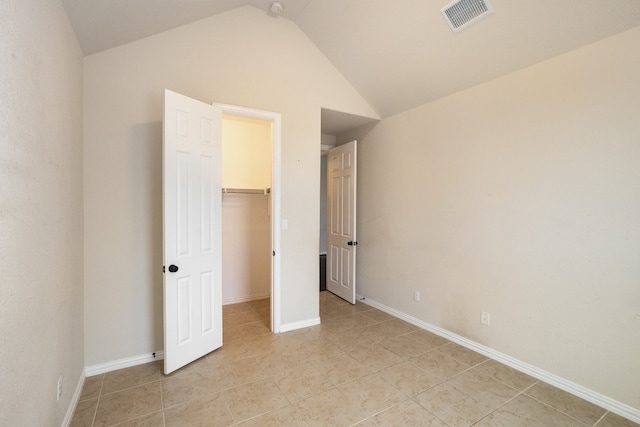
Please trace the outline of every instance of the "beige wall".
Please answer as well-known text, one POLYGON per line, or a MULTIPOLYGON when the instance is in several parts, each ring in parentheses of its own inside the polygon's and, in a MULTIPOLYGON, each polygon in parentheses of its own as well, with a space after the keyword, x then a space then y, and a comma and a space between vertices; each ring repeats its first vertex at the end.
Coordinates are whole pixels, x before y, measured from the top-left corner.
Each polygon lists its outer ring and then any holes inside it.
POLYGON ((358 255, 358 285, 361 295, 470 339, 631 406, 640 409, 640 171, 640 27, 532 67, 386 119, 372 129, 340 137, 344 140, 359 136, 358 255), (491 327, 480 324, 481 309, 491 314, 491 327), (413 302, 413 290, 421 291, 421 302, 413 302))
POLYGON ((62 423, 83 370, 83 264, 82 241, 83 219, 82 194, 82 55, 60 1, 20 0, 3 0, 0 9, 0 137, 0 426, 58 426, 62 423), (60 374, 63 379, 61 400, 56 401, 56 386, 60 374))
POLYGON ((222 200, 222 304, 229 304, 270 297, 271 292, 271 222, 269 196, 258 194, 224 194, 222 200))
POLYGON ((222 122, 222 188, 265 189, 271 187, 272 148, 271 139, 271 122, 268 121, 236 116, 231 116, 224 114, 222 122))
POLYGON ((244 7, 117 48, 85 57, 85 101, 85 292, 86 364, 91 365, 152 352, 162 348, 162 286, 161 157, 163 89, 167 88, 205 102, 221 102, 282 113, 282 219, 289 220, 289 229, 282 232, 282 324, 308 320, 318 316, 318 296, 317 292, 319 228, 319 181, 320 109, 324 107, 370 117, 377 116, 294 23, 285 19, 276 19, 253 7, 244 7))

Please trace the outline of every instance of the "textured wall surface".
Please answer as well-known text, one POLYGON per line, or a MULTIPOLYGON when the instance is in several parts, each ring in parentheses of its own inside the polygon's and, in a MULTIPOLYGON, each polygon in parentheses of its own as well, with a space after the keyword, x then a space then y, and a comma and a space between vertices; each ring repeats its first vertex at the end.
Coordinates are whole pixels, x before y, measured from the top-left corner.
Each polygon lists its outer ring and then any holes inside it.
POLYGON ((358 286, 364 296, 455 333, 636 408, 640 408, 640 220, 640 54, 640 29, 636 28, 510 75, 386 119, 359 135, 358 286), (480 324, 480 311, 491 313, 491 327, 480 324), (420 302, 413 301, 413 291, 421 292, 420 302))
POLYGON ((60 426, 64 418, 83 370, 83 253, 82 152, 82 55, 63 8, 58 0, 8 0, 0 3, 0 95, 0 239, 0 426, 60 426), (62 375, 62 397, 56 401, 56 386, 62 375))

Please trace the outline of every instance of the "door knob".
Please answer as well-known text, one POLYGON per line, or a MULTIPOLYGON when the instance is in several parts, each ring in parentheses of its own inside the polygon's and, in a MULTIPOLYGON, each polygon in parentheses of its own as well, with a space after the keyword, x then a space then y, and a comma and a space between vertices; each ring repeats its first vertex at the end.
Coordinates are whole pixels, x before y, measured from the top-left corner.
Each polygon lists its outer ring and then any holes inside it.
POLYGON ((178 271, 179 270, 178 266, 174 265, 170 265, 168 269, 170 271, 168 272, 174 273, 178 271))
POLYGON ((350 246, 357 246, 358 244, 358 242, 356 241, 351 241, 347 242, 347 245, 350 246))

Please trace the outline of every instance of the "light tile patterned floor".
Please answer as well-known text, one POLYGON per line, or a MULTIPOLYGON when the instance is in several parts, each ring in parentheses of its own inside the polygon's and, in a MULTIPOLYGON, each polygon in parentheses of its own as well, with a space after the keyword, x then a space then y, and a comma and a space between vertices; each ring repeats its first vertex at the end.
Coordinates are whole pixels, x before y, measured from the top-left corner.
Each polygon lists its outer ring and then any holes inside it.
POLYGON ((278 335, 269 332, 269 300, 263 300, 224 306, 224 347, 168 376, 163 375, 161 361, 87 378, 72 422, 72 426, 279 426, 471 426, 573 426, 622 427, 638 425, 578 398, 462 347, 363 304, 351 305, 327 292, 320 292, 321 325, 278 335))

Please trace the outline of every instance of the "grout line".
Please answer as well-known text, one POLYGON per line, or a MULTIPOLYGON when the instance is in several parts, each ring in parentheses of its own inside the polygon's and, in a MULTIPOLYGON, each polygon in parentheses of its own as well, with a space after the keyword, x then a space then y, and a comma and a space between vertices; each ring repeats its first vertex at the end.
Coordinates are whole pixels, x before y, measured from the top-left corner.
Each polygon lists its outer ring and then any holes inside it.
POLYGON ((421 392, 410 398, 414 403, 432 415, 437 419, 441 421, 444 425, 449 426, 449 425, 446 421, 441 418, 436 414, 423 406, 416 400, 417 396, 427 391, 432 389, 438 385, 434 386, 421 392))
MULTIPOLYGON (((533 387, 535 384, 523 391, 527 397, 528 397, 535 400, 540 403, 552 409, 557 412, 562 414, 572 419, 585 426, 589 426, 585 423, 557 408, 548 403, 541 400, 531 395, 527 394, 526 395, 526 391, 533 387)), ((539 384, 542 381, 538 381, 539 384)), ((607 411, 605 409, 605 415, 607 411)), ((593 405, 596 406, 598 405, 593 405)))
POLYGON ((506 401, 501 405, 496 408, 475 422, 473 423, 475 424, 479 422, 483 419, 489 416, 520 396, 524 394, 524 392, 535 385, 535 383, 527 387, 521 391, 518 391, 518 393, 506 401))
MULTIPOLYGON (((155 380, 142 383, 130 386, 114 391, 104 394, 104 396, 108 396, 128 390, 138 387, 139 387, 155 383, 163 380, 161 376, 160 378, 155 380)), ((148 362, 151 363, 156 363, 154 362, 148 362)))
POLYGON ((96 408, 95 406, 93 417, 91 422, 91 426, 93 426, 95 425, 95 421, 97 414, 97 410, 99 406, 100 402, 100 397, 102 396, 99 396, 96 403, 96 408))
POLYGON ((91 424, 91 426, 94 426, 96 417, 97 415, 97 410, 100 404, 100 403, 102 396, 102 392, 105 376, 107 374, 101 374, 102 378, 100 382, 100 389, 99 391, 95 409, 94 412, 91 424))
MULTIPOLYGON (((358 421, 353 424, 351 424, 351 427, 355 426, 367 420, 369 420, 386 411, 390 410, 390 409, 400 405, 410 400, 412 400, 412 398, 408 398, 400 402, 398 402, 387 407, 358 421)), ((395 388, 393 385, 389 384, 391 387, 395 388)))
POLYGON ((165 415, 164 400, 164 396, 162 378, 163 372, 161 372, 160 375, 160 398, 162 417, 163 423, 163 427, 166 426, 165 415))
POLYGON ((611 412, 607 410, 593 425, 593 427, 595 427, 611 412))

